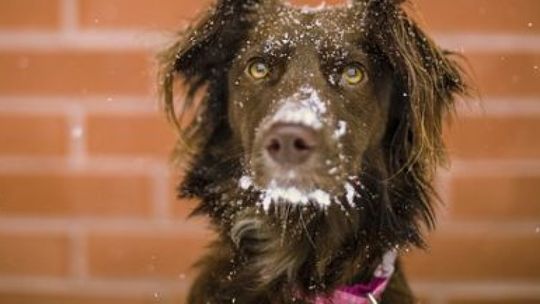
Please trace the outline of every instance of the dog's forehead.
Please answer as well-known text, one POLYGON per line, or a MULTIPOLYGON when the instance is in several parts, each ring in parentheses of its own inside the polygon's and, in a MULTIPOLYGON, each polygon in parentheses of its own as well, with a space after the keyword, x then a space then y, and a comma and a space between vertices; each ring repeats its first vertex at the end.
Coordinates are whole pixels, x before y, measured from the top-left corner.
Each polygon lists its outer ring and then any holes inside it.
POLYGON ((308 44, 320 47, 327 45, 338 47, 355 42, 362 30, 361 22, 362 10, 357 7, 343 7, 320 9, 319 10, 293 7, 284 5, 265 9, 262 11, 256 24, 250 34, 250 37, 253 42, 269 44, 269 48, 273 46, 282 46, 293 47, 301 44, 305 45, 308 44))

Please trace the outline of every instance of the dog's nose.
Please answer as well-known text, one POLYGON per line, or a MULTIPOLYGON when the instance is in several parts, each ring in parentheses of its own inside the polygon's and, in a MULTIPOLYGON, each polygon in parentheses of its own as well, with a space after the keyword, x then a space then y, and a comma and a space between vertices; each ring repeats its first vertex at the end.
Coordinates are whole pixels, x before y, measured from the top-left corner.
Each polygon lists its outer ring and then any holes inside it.
POLYGON ((312 155, 316 148, 317 144, 317 136, 316 131, 306 126, 295 124, 279 124, 272 127, 266 135, 264 146, 270 157, 279 164, 284 165, 298 165, 303 163, 312 155))

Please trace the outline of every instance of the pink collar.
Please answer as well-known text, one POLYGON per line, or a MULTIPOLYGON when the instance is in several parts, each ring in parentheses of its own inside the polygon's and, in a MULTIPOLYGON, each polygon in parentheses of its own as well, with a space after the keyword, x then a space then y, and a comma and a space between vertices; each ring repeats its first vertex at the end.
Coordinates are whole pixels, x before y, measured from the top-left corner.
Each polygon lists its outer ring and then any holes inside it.
POLYGON ((372 281, 367 284, 357 284, 349 286, 344 286, 340 287, 329 296, 317 296, 313 304, 377 304, 386 288, 394 272, 397 255, 397 251, 389 251, 384 255, 382 263, 377 268, 374 274, 372 281))

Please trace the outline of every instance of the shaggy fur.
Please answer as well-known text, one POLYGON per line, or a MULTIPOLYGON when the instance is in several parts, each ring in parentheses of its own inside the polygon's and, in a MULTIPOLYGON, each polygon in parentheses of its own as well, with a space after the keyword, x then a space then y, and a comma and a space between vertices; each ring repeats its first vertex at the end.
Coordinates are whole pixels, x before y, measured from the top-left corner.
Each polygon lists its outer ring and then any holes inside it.
MULTIPOLYGON (((182 163, 189 163, 186 177, 179 189, 180 197, 195 197, 201 200, 195 214, 208 215, 219 236, 208 253, 199 263, 201 273, 191 290, 188 303, 309 303, 315 296, 330 293, 340 285, 368 281, 386 251, 424 245, 421 231, 434 225, 433 202, 435 195, 431 185, 435 169, 444 161, 442 126, 444 116, 452 110, 455 96, 466 92, 461 70, 447 52, 440 49, 406 14, 397 0, 357 0, 347 6, 318 11, 303 11, 272 0, 219 0, 213 8, 161 55, 161 82, 166 113, 181 132, 175 155, 182 163), (328 167, 319 164, 310 175, 301 175, 312 186, 327 189, 332 196, 332 204, 324 209, 314 203, 301 206, 280 202, 263 211, 261 203, 265 185, 272 175, 261 155, 259 130, 268 116, 276 112, 278 101, 298 93, 308 85, 329 102, 330 121, 323 131, 330 134, 339 120, 345 121, 348 127, 343 139, 323 153, 335 167, 335 175, 327 176, 328 167), (368 76, 368 81, 359 88, 345 88, 333 81, 334 73, 350 57, 361 63, 368 76), (272 62, 275 72, 266 83, 254 83, 245 78, 245 66, 256 56, 272 62), (187 93, 180 109, 174 107, 175 80, 184 80, 187 93), (239 179, 249 172, 259 186, 239 187, 239 179), (337 185, 350 182, 356 193, 352 202, 337 185), (185 113, 195 114, 195 118, 186 127, 183 123, 185 113), (277 40, 282 41, 278 47, 270 45, 277 40)), ((414 299, 399 266, 381 303, 413 303, 414 299)))

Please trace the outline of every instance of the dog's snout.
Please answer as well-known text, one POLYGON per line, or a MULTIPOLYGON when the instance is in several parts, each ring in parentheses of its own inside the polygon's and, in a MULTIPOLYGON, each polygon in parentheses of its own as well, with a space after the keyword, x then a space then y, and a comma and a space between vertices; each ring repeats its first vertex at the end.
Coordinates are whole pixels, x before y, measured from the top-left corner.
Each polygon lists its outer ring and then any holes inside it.
POLYGON ((298 165, 304 163, 313 153, 317 147, 317 133, 311 128, 297 124, 279 124, 272 127, 267 133, 265 137, 264 147, 269 156, 277 163, 281 165, 298 165))

